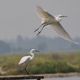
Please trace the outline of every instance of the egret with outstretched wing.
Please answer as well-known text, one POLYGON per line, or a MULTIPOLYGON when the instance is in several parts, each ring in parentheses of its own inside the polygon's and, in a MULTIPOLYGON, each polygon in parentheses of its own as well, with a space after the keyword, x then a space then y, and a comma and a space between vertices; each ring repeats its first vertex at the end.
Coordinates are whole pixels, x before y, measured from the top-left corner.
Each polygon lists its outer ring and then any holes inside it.
POLYGON ((73 40, 66 30, 64 29, 60 22, 61 21, 63 17, 68 17, 66 16, 61 15, 53 16, 51 14, 44 10, 39 6, 37 6, 37 10, 39 15, 41 19, 41 24, 34 32, 38 31, 37 35, 39 35, 42 31, 45 26, 50 25, 53 27, 54 31, 56 31, 56 32, 58 35, 60 37, 71 42, 75 44, 79 44, 77 42, 73 41, 73 40))

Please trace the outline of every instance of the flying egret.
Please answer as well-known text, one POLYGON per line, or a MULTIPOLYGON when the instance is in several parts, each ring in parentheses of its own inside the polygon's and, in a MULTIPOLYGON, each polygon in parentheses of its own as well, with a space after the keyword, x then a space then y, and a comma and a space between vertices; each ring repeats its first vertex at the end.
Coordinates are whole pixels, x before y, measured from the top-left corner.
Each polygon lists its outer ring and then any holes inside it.
POLYGON ((23 56, 20 60, 18 64, 20 66, 21 70, 25 70, 27 72, 26 68, 28 64, 34 57, 34 52, 39 52, 39 51, 35 49, 31 49, 30 51, 30 55, 28 56, 23 56))
POLYGON ((58 34, 58 36, 66 40, 70 41, 71 42, 75 44, 79 44, 78 43, 72 40, 71 36, 68 34, 68 32, 62 27, 62 25, 61 25, 60 21, 62 20, 62 18, 67 17, 67 16, 63 16, 63 15, 52 16, 51 14, 44 10, 40 6, 37 6, 37 10, 39 15, 41 19, 41 25, 34 32, 38 31, 37 35, 39 35, 45 26, 50 25, 53 27, 54 31, 56 31, 57 34, 58 34), (40 29, 40 28, 42 28, 40 29), (40 31, 39 31, 40 30, 40 31))

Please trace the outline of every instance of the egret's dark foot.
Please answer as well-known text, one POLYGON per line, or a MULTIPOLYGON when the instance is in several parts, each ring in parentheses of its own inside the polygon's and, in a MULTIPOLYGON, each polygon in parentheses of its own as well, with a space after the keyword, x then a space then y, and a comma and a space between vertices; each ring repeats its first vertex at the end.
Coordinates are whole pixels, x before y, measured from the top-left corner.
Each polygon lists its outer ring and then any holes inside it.
POLYGON ((39 28, 38 27, 35 31, 34 29, 34 32, 38 31, 39 28))
POLYGON ((29 73, 26 69, 25 73, 29 74, 29 73))
POLYGON ((25 69, 25 73, 29 75, 30 73, 31 72, 27 71, 27 69, 25 69))
POLYGON ((37 37, 41 32, 40 30, 37 34, 37 37))

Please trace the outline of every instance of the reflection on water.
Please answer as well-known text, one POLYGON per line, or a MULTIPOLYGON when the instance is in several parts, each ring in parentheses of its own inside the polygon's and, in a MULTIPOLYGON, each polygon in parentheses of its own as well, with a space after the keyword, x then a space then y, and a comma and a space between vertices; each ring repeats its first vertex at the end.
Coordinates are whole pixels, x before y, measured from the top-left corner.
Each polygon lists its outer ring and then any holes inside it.
POLYGON ((46 78, 42 80, 80 80, 80 77, 65 77, 61 78, 63 77, 60 77, 56 78, 46 78))

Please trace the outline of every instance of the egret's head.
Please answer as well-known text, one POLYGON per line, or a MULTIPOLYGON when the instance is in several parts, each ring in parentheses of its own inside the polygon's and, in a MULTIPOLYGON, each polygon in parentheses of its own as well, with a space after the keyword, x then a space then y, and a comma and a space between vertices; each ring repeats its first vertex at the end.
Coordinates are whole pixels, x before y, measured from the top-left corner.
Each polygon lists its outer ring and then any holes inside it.
POLYGON ((41 51, 35 49, 31 49, 30 52, 30 53, 39 52, 41 51))
POLYGON ((61 21, 62 19, 63 18, 68 16, 58 15, 57 14, 56 19, 57 21, 61 21))

